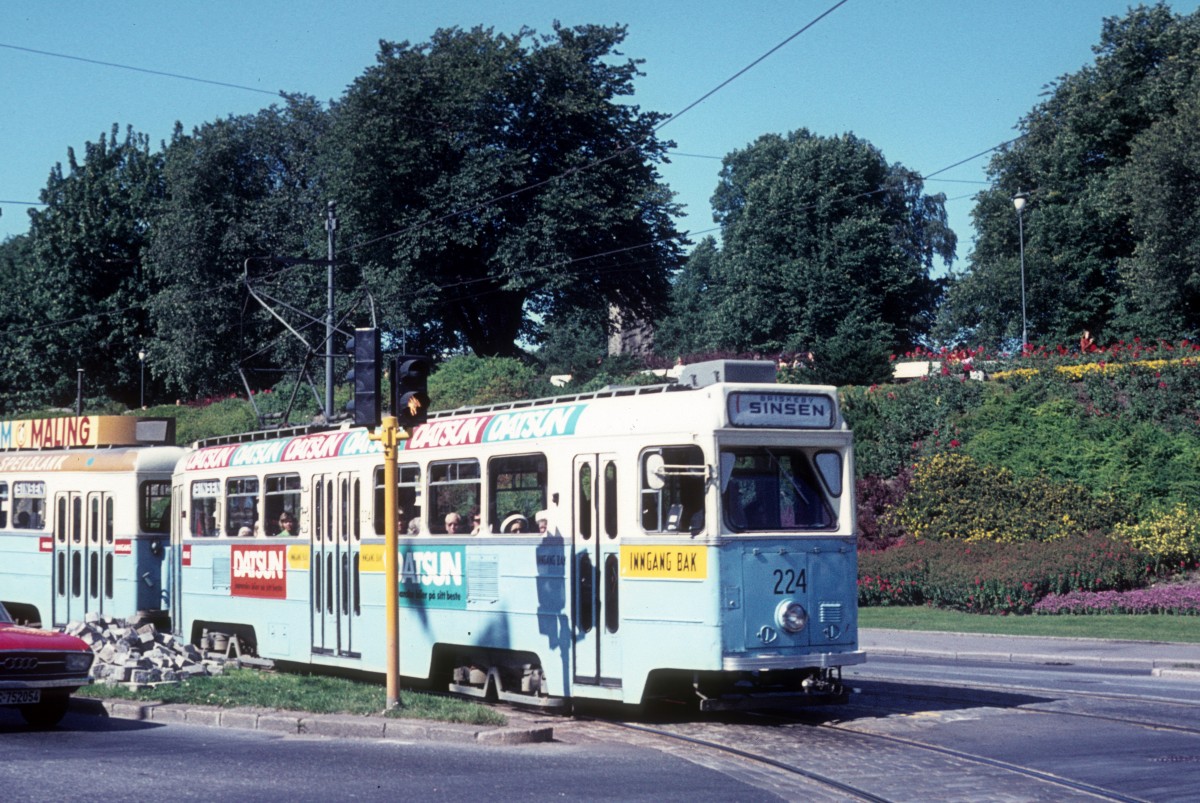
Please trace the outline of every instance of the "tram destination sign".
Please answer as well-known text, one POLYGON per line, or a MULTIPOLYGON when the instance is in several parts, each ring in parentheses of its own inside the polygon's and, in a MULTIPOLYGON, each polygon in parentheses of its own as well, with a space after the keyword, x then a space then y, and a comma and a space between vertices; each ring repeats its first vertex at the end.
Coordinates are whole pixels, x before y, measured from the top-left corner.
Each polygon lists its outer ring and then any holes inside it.
POLYGON ((803 429, 832 429, 834 425, 834 400, 827 395, 768 392, 751 392, 737 391, 729 393, 727 402, 730 425, 741 427, 803 429))

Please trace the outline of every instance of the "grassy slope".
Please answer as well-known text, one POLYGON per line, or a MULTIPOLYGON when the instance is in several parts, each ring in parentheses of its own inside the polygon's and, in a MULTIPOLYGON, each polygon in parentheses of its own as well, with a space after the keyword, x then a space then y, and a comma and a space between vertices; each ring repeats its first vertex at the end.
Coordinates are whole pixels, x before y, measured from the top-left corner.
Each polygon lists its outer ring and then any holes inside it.
POLYGON ((882 607, 860 608, 859 627, 1011 635, 1095 638, 1200 643, 1200 617, 1195 616, 1106 614, 1102 615, 1004 616, 989 616, 916 606, 912 607, 882 607))

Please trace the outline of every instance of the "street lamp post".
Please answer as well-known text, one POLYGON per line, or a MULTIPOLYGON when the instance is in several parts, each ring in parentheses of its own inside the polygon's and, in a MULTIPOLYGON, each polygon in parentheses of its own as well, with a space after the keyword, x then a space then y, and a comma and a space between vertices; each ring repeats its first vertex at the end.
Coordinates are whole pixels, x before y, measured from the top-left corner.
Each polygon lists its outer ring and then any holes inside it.
POLYGON ((138 350, 138 356, 140 367, 140 407, 145 410, 144 374, 144 371, 146 352, 143 350, 138 350))
POLYGON ((1028 341, 1026 305, 1025 265, 1023 236, 1023 210, 1027 202, 1028 195, 1019 191, 1012 199, 1013 204, 1018 216, 1019 234, 1021 291, 1022 337, 1022 351, 1024 351, 1028 341))

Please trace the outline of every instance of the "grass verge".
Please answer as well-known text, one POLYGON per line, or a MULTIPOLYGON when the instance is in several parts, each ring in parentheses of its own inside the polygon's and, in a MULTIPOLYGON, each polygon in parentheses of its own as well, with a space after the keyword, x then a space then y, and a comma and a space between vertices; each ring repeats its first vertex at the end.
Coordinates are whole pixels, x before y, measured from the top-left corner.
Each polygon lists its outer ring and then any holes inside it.
POLYGON ((1143 641, 1200 643, 1200 617, 1160 614, 1138 615, 1123 614, 1019 616, 1001 616, 974 614, 919 606, 897 607, 886 606, 859 608, 859 627, 870 628, 1032 636, 1098 638, 1143 641))
MULTIPOLYGON (((78 695, 97 698, 231 707, 256 707, 315 713, 381 714, 386 704, 386 690, 379 685, 326 676, 273 673, 246 669, 232 669, 219 676, 195 678, 184 683, 165 685, 134 691, 121 686, 91 685, 82 688, 78 695)), ((434 695, 401 691, 401 708, 387 712, 386 716, 480 725, 506 725, 507 718, 490 708, 465 700, 434 695)))

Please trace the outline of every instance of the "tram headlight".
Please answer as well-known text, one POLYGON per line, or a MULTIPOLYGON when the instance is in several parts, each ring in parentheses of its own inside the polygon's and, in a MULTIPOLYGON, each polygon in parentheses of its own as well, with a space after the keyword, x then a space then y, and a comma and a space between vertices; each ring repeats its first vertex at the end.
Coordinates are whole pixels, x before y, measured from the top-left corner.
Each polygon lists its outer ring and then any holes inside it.
POLYGON ((809 618, 808 613, 802 605, 793 600, 783 600, 777 607, 775 613, 776 624, 786 632, 794 634, 801 631, 807 626, 809 618))

